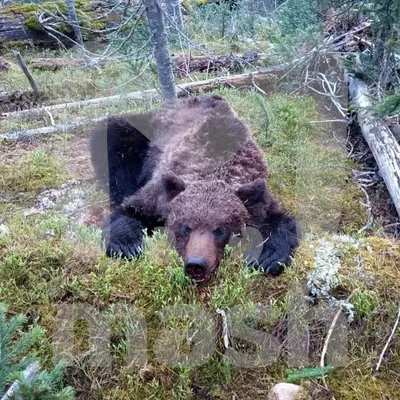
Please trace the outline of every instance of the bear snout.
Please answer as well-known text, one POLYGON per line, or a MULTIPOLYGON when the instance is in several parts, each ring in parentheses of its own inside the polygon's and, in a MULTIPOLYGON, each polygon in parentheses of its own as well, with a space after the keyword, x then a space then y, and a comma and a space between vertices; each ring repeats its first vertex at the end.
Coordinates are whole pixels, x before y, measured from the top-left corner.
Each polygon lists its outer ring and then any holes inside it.
POLYGON ((198 282, 202 282, 208 278, 207 264, 207 260, 203 257, 190 257, 185 260, 185 274, 190 278, 198 282))
POLYGON ((197 283, 208 281, 210 279, 211 275, 218 266, 217 253, 217 249, 211 232, 197 232, 195 231, 190 234, 190 237, 186 247, 185 256, 185 274, 197 283))

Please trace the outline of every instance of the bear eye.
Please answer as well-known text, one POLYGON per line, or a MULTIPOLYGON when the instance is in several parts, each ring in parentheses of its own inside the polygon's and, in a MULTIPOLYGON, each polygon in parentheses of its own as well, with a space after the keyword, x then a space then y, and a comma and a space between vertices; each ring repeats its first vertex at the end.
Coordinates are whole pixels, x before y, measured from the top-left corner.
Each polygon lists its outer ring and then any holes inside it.
POLYGON ((182 224, 180 228, 180 230, 183 234, 188 235, 192 232, 192 229, 186 224, 182 224))
POLYGON ((219 238, 220 238, 225 235, 226 231, 224 228, 219 227, 217 228, 213 231, 213 233, 214 237, 219 238))

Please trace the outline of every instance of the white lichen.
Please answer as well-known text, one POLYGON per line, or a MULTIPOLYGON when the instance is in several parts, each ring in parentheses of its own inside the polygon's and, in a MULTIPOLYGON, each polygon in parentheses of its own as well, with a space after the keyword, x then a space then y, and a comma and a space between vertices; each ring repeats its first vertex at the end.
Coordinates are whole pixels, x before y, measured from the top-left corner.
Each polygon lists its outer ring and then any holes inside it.
POLYGON ((6 225, 2 224, 0 224, 0 239, 4 238, 5 237, 9 234, 9 229, 6 225))
POLYGON ((339 282, 338 274, 340 267, 340 261, 338 253, 333 244, 325 240, 322 239, 318 242, 319 246, 315 252, 315 259, 314 261, 315 269, 311 271, 308 277, 307 284, 309 290, 312 295, 318 297, 323 296, 327 296, 338 286, 339 282))
POLYGON ((80 184, 78 181, 74 180, 60 186, 58 189, 49 189, 44 191, 37 196, 34 207, 24 212, 24 216, 27 217, 38 214, 43 214, 51 210, 60 211, 62 215, 74 213, 85 206, 86 200, 89 190, 90 189, 77 186, 80 184))
POLYGON ((334 290, 340 286, 340 280, 341 258, 348 250, 359 250, 361 246, 365 246, 365 240, 361 238, 354 238, 350 236, 342 235, 334 235, 329 239, 320 239, 315 246, 309 245, 310 248, 316 248, 314 262, 314 270, 309 273, 307 281, 308 289, 311 295, 325 300, 331 307, 343 309, 347 317, 350 322, 354 319, 355 313, 354 305, 349 302, 335 298, 333 294, 334 290))

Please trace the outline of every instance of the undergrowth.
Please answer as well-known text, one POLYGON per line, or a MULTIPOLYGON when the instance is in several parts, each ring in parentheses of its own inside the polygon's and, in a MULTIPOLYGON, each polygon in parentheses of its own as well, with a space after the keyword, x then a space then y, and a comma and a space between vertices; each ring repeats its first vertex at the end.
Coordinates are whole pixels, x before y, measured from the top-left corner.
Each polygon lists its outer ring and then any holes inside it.
MULTIPOLYGON (((318 119, 316 103, 308 97, 277 95, 263 98, 255 92, 223 89, 215 92, 227 98, 242 119, 248 124, 265 153, 270 169, 268 181, 271 190, 287 210, 297 216, 305 237, 297 253, 292 267, 278 278, 267 277, 244 267, 240 249, 230 249, 211 282, 205 286, 196 286, 184 276, 180 258, 162 233, 146 238, 147 246, 142 256, 131 262, 106 258, 100 244, 100 230, 95 225, 83 226, 76 214, 63 214, 56 209, 25 217, 24 210, 40 190, 57 186, 69 178, 88 176, 87 129, 83 129, 78 136, 62 135, 36 141, 35 148, 3 143, 1 189, 11 190, 12 197, 21 192, 28 194, 24 207, 13 204, 13 197, 1 206, 4 213, 0 222, 9 228, 9 233, 0 237, 0 302, 7 302, 11 313, 24 313, 48 331, 38 351, 42 366, 51 367, 58 356, 70 360, 66 381, 82 399, 186 399, 204 396, 214 399, 240 398, 245 399, 265 398, 271 385, 285 380, 285 370, 290 362, 287 334, 294 286, 305 290, 304 283, 315 266, 316 251, 327 242, 338 243, 339 281, 334 294, 337 299, 344 301, 351 293, 355 311, 354 321, 348 323, 348 344, 347 359, 325 378, 338 399, 369 399, 396 398, 399 378, 400 357, 397 338, 391 345, 379 374, 372 378, 371 370, 391 331, 400 299, 399 246, 386 238, 364 237, 356 232, 366 223, 366 211, 360 203, 362 195, 350 180, 351 169, 357 167, 344 156, 342 146, 330 136, 329 127, 308 123, 318 119), (247 353, 258 363, 264 354, 254 342, 255 334, 270 334, 278 342, 276 358, 266 365, 250 368, 235 366, 224 345, 220 310, 237 313, 238 322, 230 346, 237 352, 247 353), (199 335, 204 338, 197 365, 188 364, 187 357, 199 335), (332 233, 352 235, 357 245, 338 240, 332 233), (187 310, 201 310, 197 320, 188 317, 187 310), (173 357, 174 363, 167 365, 162 360, 173 357), (9 161, 7 154, 16 156, 15 163, 9 161)), ((318 366, 327 328, 321 321, 311 321, 309 328, 309 355, 303 366, 318 366)), ((82 213, 101 204, 94 194, 81 209, 82 213)), ((314 382, 304 384, 313 394, 318 388, 314 382)), ((150 108, 149 103, 136 104, 140 110, 150 108)))

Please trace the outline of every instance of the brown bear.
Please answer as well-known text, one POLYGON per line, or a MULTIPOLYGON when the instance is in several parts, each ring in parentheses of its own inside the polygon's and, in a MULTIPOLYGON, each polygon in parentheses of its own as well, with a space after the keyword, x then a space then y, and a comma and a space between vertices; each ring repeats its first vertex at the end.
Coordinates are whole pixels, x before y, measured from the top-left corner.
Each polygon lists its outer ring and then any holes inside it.
POLYGON ((176 248, 185 261, 185 273, 196 282, 207 281, 224 255, 224 249, 233 235, 240 235, 245 226, 256 227, 262 235, 260 256, 251 264, 272 275, 279 275, 298 244, 298 236, 296 224, 293 218, 282 211, 267 189, 266 181, 267 169, 262 151, 254 141, 249 130, 234 112, 228 101, 217 95, 195 97, 166 104, 158 111, 109 119, 94 129, 91 138, 91 156, 97 177, 109 191, 113 211, 107 219, 103 230, 108 256, 136 257, 143 248, 143 231, 146 227, 150 235, 154 228, 163 224, 175 237, 176 248))

